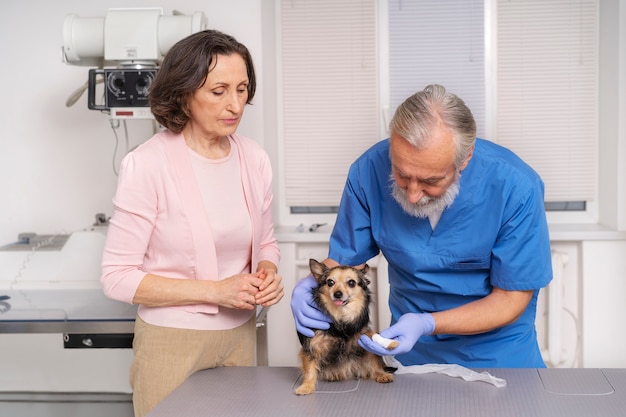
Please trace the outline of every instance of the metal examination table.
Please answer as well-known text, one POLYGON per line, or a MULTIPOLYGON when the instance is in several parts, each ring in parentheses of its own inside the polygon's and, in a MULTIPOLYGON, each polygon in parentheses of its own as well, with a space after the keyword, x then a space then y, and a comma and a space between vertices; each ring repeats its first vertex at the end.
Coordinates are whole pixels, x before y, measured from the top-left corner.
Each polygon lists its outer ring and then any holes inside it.
POLYGON ((370 381, 320 382, 314 394, 300 397, 293 394, 293 389, 299 382, 300 372, 298 368, 276 367, 241 367, 211 369, 195 373, 151 412, 147 417, 169 417, 174 416, 197 417, 215 415, 227 417, 252 416, 292 417, 297 416, 352 417, 406 416, 451 417, 461 416, 500 417, 553 417, 626 416, 626 369, 497 369, 487 370, 494 376, 506 379, 507 387, 499 388, 485 382, 470 382, 439 374, 408 374, 396 375, 394 384, 380 384, 370 381))

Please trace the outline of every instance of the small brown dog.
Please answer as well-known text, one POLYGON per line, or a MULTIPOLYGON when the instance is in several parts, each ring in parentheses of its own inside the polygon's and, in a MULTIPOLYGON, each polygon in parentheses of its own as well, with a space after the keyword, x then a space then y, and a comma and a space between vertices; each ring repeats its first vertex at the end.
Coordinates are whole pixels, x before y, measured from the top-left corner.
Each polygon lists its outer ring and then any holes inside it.
MULTIPOLYGON (((375 380, 380 383, 393 383, 393 374, 385 370, 382 358, 363 349, 358 343, 359 338, 363 333, 371 337, 374 333, 369 326, 369 306, 371 302, 371 293, 368 287, 370 281, 365 277, 370 267, 366 264, 361 269, 345 266, 338 266, 331 268, 311 258, 309 262, 311 272, 319 285, 312 290, 313 298, 321 310, 333 319, 329 330, 316 330, 314 336, 310 338, 300 335, 302 344, 300 358, 302 363, 303 383, 294 390, 296 395, 308 395, 315 391, 318 379, 329 381, 337 381, 362 378, 375 380)), ((398 344, 395 340, 387 349, 394 349, 398 344)))

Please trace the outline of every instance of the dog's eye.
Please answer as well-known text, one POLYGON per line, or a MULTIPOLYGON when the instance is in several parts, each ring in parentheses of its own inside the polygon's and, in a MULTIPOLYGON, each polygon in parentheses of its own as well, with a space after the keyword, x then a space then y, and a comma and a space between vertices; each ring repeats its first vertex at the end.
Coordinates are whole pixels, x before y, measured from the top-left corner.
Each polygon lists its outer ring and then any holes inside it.
POLYGON ((335 282, 334 280, 330 279, 328 279, 326 283, 329 287, 330 287, 334 286, 335 282))
POLYGON ((348 285, 351 289, 352 288, 356 287, 357 284, 355 280, 350 280, 348 281, 348 285))

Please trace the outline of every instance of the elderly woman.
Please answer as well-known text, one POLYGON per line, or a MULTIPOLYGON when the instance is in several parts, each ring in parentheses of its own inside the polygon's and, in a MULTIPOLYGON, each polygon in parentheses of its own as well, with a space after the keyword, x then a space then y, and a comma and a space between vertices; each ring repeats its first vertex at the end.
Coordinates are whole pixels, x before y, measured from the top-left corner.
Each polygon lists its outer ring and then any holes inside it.
POLYGON ((114 299, 139 305, 135 326, 134 357, 130 375, 136 417, 143 416, 195 371, 214 367, 255 365, 255 312, 257 306, 272 306, 284 296, 282 280, 277 271, 279 253, 272 220, 272 173, 268 155, 256 142, 235 133, 246 107, 255 95, 255 73, 249 50, 232 37, 212 29, 191 35, 175 44, 167 54, 151 86, 150 105, 156 120, 166 128, 126 156, 122 162, 112 217, 103 257, 101 280, 105 294, 114 299))

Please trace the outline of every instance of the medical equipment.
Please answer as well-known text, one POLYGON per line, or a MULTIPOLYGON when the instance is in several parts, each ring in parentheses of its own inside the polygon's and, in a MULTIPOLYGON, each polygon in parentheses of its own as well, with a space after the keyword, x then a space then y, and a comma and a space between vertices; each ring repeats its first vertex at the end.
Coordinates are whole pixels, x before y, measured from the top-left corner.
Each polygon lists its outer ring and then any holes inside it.
POLYGON ((165 54, 178 41, 191 34, 205 29, 207 24, 206 16, 200 11, 188 16, 176 11, 170 16, 164 16, 162 8, 130 8, 124 9, 114 8, 109 9, 105 17, 82 18, 74 14, 66 15, 63 27, 62 59, 66 64, 98 67, 89 71, 88 81, 71 95, 66 103, 68 107, 74 104, 86 89, 88 93, 88 108, 108 114, 110 118, 154 118, 149 110, 148 95, 151 83, 165 54), (96 103, 96 87, 99 83, 104 85, 104 103, 96 103))

